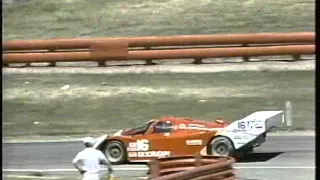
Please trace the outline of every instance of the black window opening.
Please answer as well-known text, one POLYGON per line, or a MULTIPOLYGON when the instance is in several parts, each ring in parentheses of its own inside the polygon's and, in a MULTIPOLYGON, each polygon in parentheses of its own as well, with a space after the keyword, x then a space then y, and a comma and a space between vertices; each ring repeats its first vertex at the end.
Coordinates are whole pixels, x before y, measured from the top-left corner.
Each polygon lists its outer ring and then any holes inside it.
POLYGON ((168 133, 172 131, 172 123, 170 122, 160 122, 155 126, 155 130, 154 133, 168 133))

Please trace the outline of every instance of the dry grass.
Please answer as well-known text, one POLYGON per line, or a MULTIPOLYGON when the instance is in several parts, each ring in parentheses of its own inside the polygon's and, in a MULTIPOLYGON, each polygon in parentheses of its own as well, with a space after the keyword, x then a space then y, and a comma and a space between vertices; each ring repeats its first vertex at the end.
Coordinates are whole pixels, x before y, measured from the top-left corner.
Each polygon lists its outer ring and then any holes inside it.
POLYGON ((15 39, 38 39, 64 37, 86 37, 109 36, 137 36, 160 35, 203 34, 232 33, 284 32, 301 31, 314 31, 315 23, 315 0, 283 0, 279 1, 273 0, 266 1, 248 0, 230 0, 226 1, 218 0, 127 0, 120 1, 112 0, 97 0, 93 1, 89 0, 57 0, 53 1, 31 0, 26 3, 8 5, 4 5, 2 14, 3 18, 3 36, 4 40, 15 39))
MULTIPOLYGON (((55 90, 53 87, 47 87, 39 88, 31 84, 23 87, 25 88, 18 87, 7 89, 9 88, 5 88, 3 92, 3 100, 13 100, 18 97, 23 99, 25 98, 29 98, 33 99, 33 103, 39 102, 43 102, 53 100, 59 98, 88 98, 96 100, 102 98, 115 97, 119 97, 131 95, 146 96, 155 96, 162 95, 175 96, 178 98, 183 98, 192 96, 196 96, 200 98, 224 97, 228 96, 233 97, 253 97, 264 96, 264 91, 256 92, 256 87, 237 86, 217 87, 192 88, 170 87, 160 87, 140 86, 136 86, 104 87, 104 85, 100 86, 82 86, 78 85, 72 86, 66 90, 62 90, 57 86, 55 90)), ((260 88, 262 89, 265 87, 261 86, 260 88)))
POLYGON ((293 71, 277 72, 273 71, 251 72, 240 72, 198 73, 125 74, 40 74, 18 74, 12 73, 3 75, 3 81, 4 89, 3 93, 4 131, 4 136, 21 135, 60 135, 92 133, 99 133, 109 129, 116 129, 139 125, 150 119, 165 115, 186 116, 201 119, 211 120, 218 116, 222 116, 232 121, 259 110, 274 110, 283 109, 285 101, 292 101, 294 112, 294 128, 299 129, 314 129, 314 116, 315 112, 314 101, 314 71, 293 71), (68 90, 60 90, 66 84, 71 85, 68 90))

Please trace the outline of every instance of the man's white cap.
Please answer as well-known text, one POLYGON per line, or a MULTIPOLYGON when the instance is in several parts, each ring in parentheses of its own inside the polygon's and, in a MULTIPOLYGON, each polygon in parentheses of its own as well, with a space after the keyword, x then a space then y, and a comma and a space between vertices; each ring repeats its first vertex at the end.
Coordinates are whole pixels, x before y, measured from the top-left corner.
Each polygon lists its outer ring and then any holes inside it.
POLYGON ((95 141, 94 138, 90 137, 87 137, 83 138, 83 143, 86 144, 94 145, 95 141))

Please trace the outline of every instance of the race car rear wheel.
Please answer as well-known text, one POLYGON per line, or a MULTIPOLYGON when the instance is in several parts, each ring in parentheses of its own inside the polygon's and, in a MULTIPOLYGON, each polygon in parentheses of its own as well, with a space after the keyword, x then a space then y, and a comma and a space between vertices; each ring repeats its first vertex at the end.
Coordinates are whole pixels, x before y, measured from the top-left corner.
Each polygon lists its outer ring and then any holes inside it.
POLYGON ((127 153, 125 149, 123 144, 121 142, 117 141, 109 141, 111 142, 107 142, 104 149, 104 153, 107 159, 113 164, 123 164, 126 160, 126 153, 127 153))
POLYGON ((210 143, 208 149, 208 154, 217 156, 221 156, 225 157, 232 156, 234 153, 234 148, 232 143, 229 138, 221 136, 214 138, 210 143))

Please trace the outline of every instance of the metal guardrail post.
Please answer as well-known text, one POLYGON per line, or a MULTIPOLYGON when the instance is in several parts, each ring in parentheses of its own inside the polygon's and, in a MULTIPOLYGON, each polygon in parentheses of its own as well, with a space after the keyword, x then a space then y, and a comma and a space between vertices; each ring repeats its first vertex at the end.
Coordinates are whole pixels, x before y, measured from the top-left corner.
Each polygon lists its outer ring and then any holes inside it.
POLYGON ((103 67, 106 66, 106 61, 109 60, 115 60, 124 59, 127 57, 128 51, 128 43, 126 42, 120 41, 110 40, 108 41, 98 41, 91 44, 90 43, 90 48, 88 56, 85 59, 83 55, 82 57, 84 61, 93 61, 97 62, 99 67, 103 67))
POLYGON ((97 61, 99 67, 104 67, 106 65, 105 62, 106 61, 97 61))
POLYGON ((301 55, 294 55, 293 57, 293 61, 296 61, 301 60, 301 55))
POLYGON ((195 58, 193 62, 193 64, 202 64, 202 58, 195 58))
MULTIPOLYGON (((56 62, 49 62, 48 68, 49 67, 56 67, 56 62)), ((54 52, 56 50, 50 49, 49 48, 48 52, 54 52)))
POLYGON ((153 63, 151 59, 147 59, 145 65, 155 65, 155 63, 153 63))
MULTIPOLYGON (((243 59, 244 62, 249 62, 250 60, 249 61, 250 57, 248 56, 244 56, 243 59)), ((251 47, 247 44, 243 44, 243 47, 251 47)))
MULTIPOLYGON (((151 60, 153 59, 147 59, 145 65, 155 65, 155 63, 151 60)), ((151 47, 148 46, 144 48, 147 50, 151 50, 151 47)))

